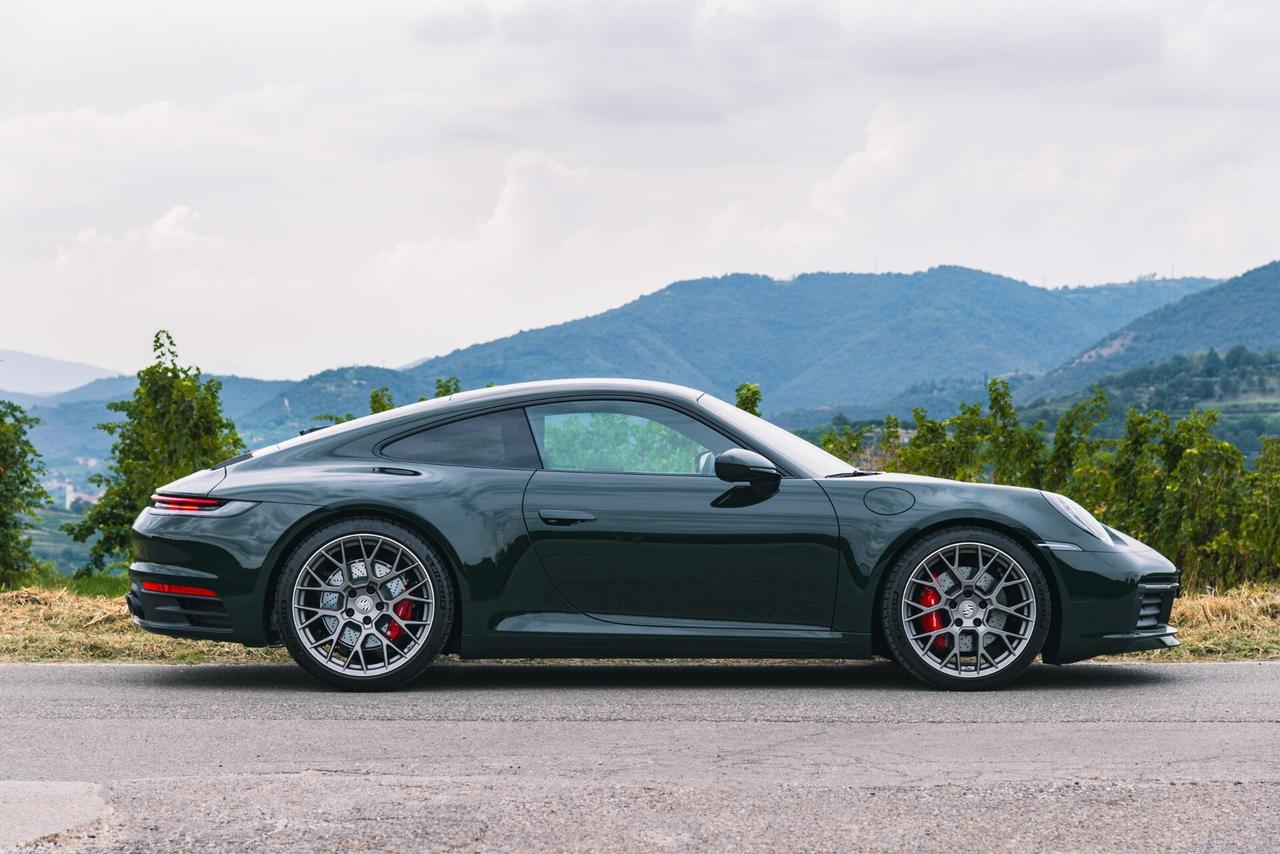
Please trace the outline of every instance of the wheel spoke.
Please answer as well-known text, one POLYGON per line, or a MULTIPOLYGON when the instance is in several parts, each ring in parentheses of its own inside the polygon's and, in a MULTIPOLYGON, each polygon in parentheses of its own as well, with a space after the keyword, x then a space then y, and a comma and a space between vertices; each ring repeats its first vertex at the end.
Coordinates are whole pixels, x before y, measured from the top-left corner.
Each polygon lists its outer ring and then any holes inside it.
POLYGON ((989 655, 984 648, 980 650, 980 659, 985 657, 993 669, 999 669, 999 664, 993 659, 989 655))
POLYGON ((1019 641, 1025 640, 1028 635, 1024 635, 1010 632, 991 626, 987 626, 986 628, 988 632, 996 635, 1004 639, 1011 639, 1019 641))
MULTIPOLYGON (((338 636, 338 631, 335 631, 334 633, 315 642, 309 645, 309 649, 314 650, 328 642, 332 641, 336 644, 338 636)), ((340 631, 341 626, 339 626, 340 631)))
POLYGON ((298 625, 298 629, 302 629, 327 616, 333 616, 338 612, 328 611, 321 611, 314 616, 308 619, 304 622, 298 625))
POLYGON ((926 639, 929 644, 937 637, 949 632, 950 627, 938 629, 939 630, 929 631, 911 636, 911 640, 916 641, 923 639, 926 639))

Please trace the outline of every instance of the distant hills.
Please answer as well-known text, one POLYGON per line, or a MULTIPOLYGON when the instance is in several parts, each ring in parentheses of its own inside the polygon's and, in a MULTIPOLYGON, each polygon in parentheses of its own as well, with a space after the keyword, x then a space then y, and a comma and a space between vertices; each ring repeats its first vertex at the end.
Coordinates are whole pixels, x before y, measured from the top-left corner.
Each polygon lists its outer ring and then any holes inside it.
POLYGON ((119 375, 120 372, 82 363, 50 358, 12 350, 0 350, 0 397, 22 403, 29 396, 51 394, 72 389, 99 378, 119 375))
MULTIPOLYGON (((1215 350, 1189 355, 1178 355, 1166 361, 1145 365, 1101 378, 1097 382, 1109 399, 1109 417, 1098 428, 1099 435, 1115 437, 1123 433, 1126 413, 1130 408, 1164 411, 1174 417, 1181 417, 1194 409, 1217 409, 1220 414, 1216 435, 1231 442, 1247 455, 1255 455, 1260 449, 1260 436, 1280 434, 1280 350, 1257 354, 1238 344, 1223 354, 1215 350)), ((1066 409, 1086 398, 1092 391, 1092 385, 1048 402, 1040 402, 1020 410, 1023 417, 1029 421, 1043 419, 1051 428, 1066 409)))
POLYGON ((806 274, 787 281, 749 274, 683 281, 600 315, 521 333, 412 364, 399 372, 373 367, 341 368, 308 377, 247 415, 242 430, 255 437, 270 438, 310 425, 317 412, 362 412, 371 389, 387 384, 398 402, 431 394, 437 377, 458 376, 464 388, 537 379, 582 376, 640 377, 682 383, 728 398, 741 381, 760 383, 767 413, 853 400, 871 403, 893 397, 914 384, 1022 371, 1045 372, 1099 337, 1152 309, 1213 285, 1215 279, 1191 278, 1049 290, 990 273, 949 265, 914 274, 806 274))
POLYGON ((954 266, 944 266, 913 274, 807 274, 785 281, 747 274, 679 282, 613 310, 576 321, 525 332, 417 363, 404 370, 425 382, 437 376, 458 376, 465 387, 538 378, 585 376, 644 377, 686 384, 726 397, 743 380, 760 383, 768 411, 854 400, 881 401, 916 383, 1021 371, 1045 372, 1100 337, 1148 311, 1216 283, 1208 279, 1180 279, 1049 290, 995 274, 954 266))
POLYGON ((1162 362, 1178 354, 1201 352, 1214 348, 1224 353, 1238 344, 1260 352, 1280 347, 1280 262, 1273 262, 1154 310, 1116 329, 1044 376, 1020 388, 1017 397, 1023 401, 1062 396, 1085 387, 1103 377, 1145 364, 1162 362))

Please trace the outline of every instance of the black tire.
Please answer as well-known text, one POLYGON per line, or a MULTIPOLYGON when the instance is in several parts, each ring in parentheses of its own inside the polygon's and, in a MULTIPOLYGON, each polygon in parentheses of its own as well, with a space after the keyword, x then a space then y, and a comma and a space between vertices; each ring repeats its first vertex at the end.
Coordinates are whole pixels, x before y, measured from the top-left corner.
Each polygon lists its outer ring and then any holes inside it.
MULTIPOLYGON (((900 555, 890 570, 880 607, 881 628, 891 657, 909 673, 926 684, 950 690, 985 690, 1005 685, 1020 675, 1029 667, 1044 645, 1052 617, 1052 601, 1044 570, 1037 558, 1015 540, 994 530, 973 526, 957 526, 936 531, 915 542, 900 555), (1015 588, 1020 591, 1030 590, 1035 608, 1023 610, 1035 616, 1025 624, 1017 623, 1026 639, 1015 649, 1006 644, 1002 663, 990 673, 964 676, 943 671, 930 662, 947 655, 946 644, 959 644, 959 637, 913 641, 908 634, 906 614, 920 614, 903 605, 909 583, 917 591, 925 586, 911 579, 925 561, 935 559, 943 550, 956 547, 974 550, 980 561, 983 553, 978 546, 999 551, 1016 563, 1025 575, 1026 586, 1015 588), (930 653, 932 642, 943 644, 943 651, 930 653)), ((976 628, 971 630, 969 641, 974 649, 985 642, 976 628)), ((957 618, 949 608, 945 613, 946 627, 967 625, 953 621, 957 618)), ((963 664, 958 651, 955 655, 955 671, 963 671, 963 664)), ((982 595, 978 592, 953 594, 971 599, 982 595)), ((957 552, 956 563, 967 561, 957 552)), ((993 636, 998 648, 1004 642, 993 636)))
POLYGON ((381 691, 397 688, 419 677, 431 663, 449 636, 454 616, 455 606, 447 566, 437 550, 416 533, 405 526, 378 517, 354 516, 329 523, 311 534, 294 549, 286 561, 276 589, 275 616, 284 644, 296 663, 313 676, 336 688, 351 691, 381 691), (421 641, 410 648, 392 671, 374 675, 350 675, 332 670, 312 656, 294 621, 293 600, 296 582, 310 559, 329 543, 358 535, 382 538, 402 547, 418 561, 429 580, 434 602, 433 617, 421 641))

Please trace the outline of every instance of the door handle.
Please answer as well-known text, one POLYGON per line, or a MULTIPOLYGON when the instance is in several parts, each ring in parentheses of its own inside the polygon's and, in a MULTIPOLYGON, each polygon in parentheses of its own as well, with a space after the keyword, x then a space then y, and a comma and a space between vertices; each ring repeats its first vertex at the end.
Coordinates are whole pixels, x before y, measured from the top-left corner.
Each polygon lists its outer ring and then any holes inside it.
POLYGON ((566 526, 595 521, 596 517, 587 511, 568 509, 563 510, 557 509, 545 509, 539 511, 539 516, 543 522, 549 525, 566 526))

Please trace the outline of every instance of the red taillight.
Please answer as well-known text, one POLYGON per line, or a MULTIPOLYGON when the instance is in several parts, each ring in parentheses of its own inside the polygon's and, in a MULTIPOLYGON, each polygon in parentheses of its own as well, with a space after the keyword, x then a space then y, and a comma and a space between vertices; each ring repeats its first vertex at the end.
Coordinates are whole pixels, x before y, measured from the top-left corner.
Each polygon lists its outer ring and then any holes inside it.
POLYGON ((151 581, 144 581, 142 587, 144 591, 180 595, 216 597, 217 593, 206 588, 186 585, 180 585, 151 581))
POLYGON ((152 498, 152 506, 157 509, 180 512, 206 512, 219 508, 225 503, 223 500, 210 498, 154 494, 152 498))

